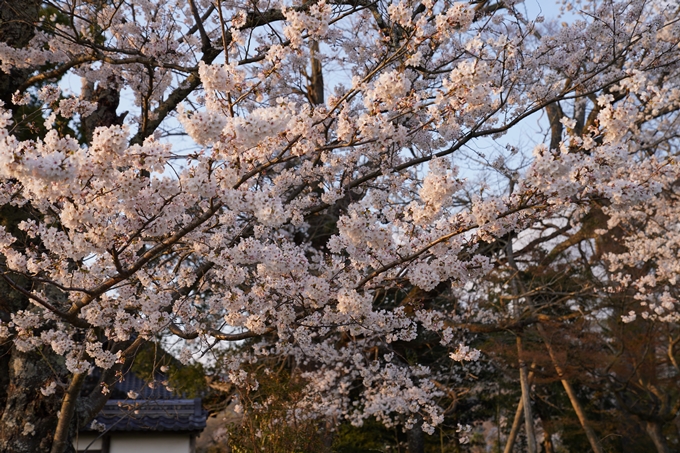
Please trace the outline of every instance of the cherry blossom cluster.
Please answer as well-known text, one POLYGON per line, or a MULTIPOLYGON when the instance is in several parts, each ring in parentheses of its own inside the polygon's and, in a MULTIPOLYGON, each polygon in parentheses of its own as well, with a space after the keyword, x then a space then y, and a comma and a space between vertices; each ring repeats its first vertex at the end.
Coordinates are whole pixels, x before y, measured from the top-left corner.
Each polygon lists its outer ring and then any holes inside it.
MULTIPOLYGON (((23 140, 14 135, 10 106, 0 109, 0 197, 5 205, 34 213, 18 225, 18 234, 0 226, 1 271, 11 285, 31 298, 33 305, 0 325, 0 333, 24 352, 45 345, 64 357, 71 373, 110 368, 124 358, 110 345, 167 333, 201 341, 268 338, 252 351, 234 358, 229 378, 238 386, 258 386, 238 365, 271 354, 292 356, 309 383, 305 411, 346 418, 358 426, 368 417, 412 427, 421 418, 428 433, 442 420, 435 370, 403 360, 394 351, 426 334, 437 335, 453 361, 478 361, 481 353, 465 344, 451 309, 399 305, 411 287, 428 294, 442 285, 457 288, 482 282, 495 268, 488 245, 530 229, 536 222, 597 203, 609 218, 601 234, 620 226, 625 252, 606 256, 611 284, 633 288, 644 316, 677 321, 678 185, 680 174, 673 133, 680 93, 677 86, 680 26, 663 6, 635 0, 597 8, 570 24, 549 26, 511 6, 480 13, 473 4, 435 1, 389 3, 382 12, 350 2, 277 3, 262 15, 248 15, 250 3, 234 1, 198 24, 191 4, 166 0, 142 0, 113 6, 84 1, 54 2, 75 13, 73 26, 53 24, 53 33, 37 33, 29 47, 16 49, 0 44, 0 68, 35 68, 48 62, 85 79, 86 84, 130 90, 140 111, 125 123, 97 127, 89 144, 56 130, 48 117, 45 135, 23 140), (517 151, 509 152, 488 166, 464 153, 487 139, 498 139, 529 116, 557 103, 588 104, 588 129, 578 127, 584 120, 562 113, 563 134, 557 147, 539 143, 523 171, 513 173, 512 190, 480 190, 469 168, 475 165, 502 171, 517 151), (301 82, 314 43, 327 67, 345 66, 338 82, 327 76, 326 103, 312 106, 301 82), (159 131, 169 103, 184 95, 171 112, 196 147, 182 154, 159 131), (630 271, 655 263, 644 275, 630 271), (361 399, 350 399, 350 391, 360 388, 361 399), (178 84, 172 72, 187 74, 178 84), (269 33, 260 27, 271 19, 269 33)), ((93 99, 64 97, 56 85, 47 85, 35 94, 51 115, 86 118, 99 108, 93 99)), ((210 2, 190 2, 208 10, 210 2)))

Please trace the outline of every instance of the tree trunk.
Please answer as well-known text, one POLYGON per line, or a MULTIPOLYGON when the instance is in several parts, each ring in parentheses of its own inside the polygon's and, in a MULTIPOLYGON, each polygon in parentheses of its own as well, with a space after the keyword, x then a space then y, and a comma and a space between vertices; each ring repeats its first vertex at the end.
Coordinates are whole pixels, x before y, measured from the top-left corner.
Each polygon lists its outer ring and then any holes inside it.
MULTIPOLYGON (((514 447, 514 444, 522 422, 523 408, 523 397, 521 397, 518 403, 511 430, 508 436, 504 450, 503 449, 504 453, 511 453, 514 447)), ((534 372, 530 371, 528 376, 529 386, 533 380, 534 372)))
POLYGON ((543 438, 541 443, 543 448, 542 453, 555 453, 554 446, 552 440, 552 436, 554 432, 551 422, 549 413, 546 413, 546 408, 539 404, 537 404, 535 408, 536 415, 541 422, 541 424, 543 431, 543 438))
POLYGON ((671 453, 670 447, 668 445, 665 437, 662 430, 662 424, 658 422, 654 421, 647 421, 645 425, 648 434, 652 440, 655 446, 658 453, 671 453))
POLYGON ((425 442, 424 433, 422 429, 422 418, 418 417, 417 423, 410 429, 407 432, 408 453, 425 453, 425 442))
POLYGON ((71 382, 62 402, 59 417, 52 444, 51 453, 63 453, 66 449, 67 444, 70 444, 69 432, 79 395, 86 376, 84 373, 73 374, 71 382))
MULTIPOLYGON (((451 446, 453 449, 453 453, 462 453, 463 449, 461 443, 460 444, 459 434, 458 432, 454 432, 452 436, 451 446)), ((454 423, 455 425, 455 420, 454 423)))
POLYGON ((574 410, 593 450, 594 453, 603 453, 603 451, 599 438, 591 426, 571 384, 564 376, 564 372, 559 363, 543 326, 539 323, 537 328, 545 344, 554 367, 568 396, 574 410))
POLYGON ((324 94, 324 84, 322 66, 321 62, 318 56, 319 50, 319 46, 318 41, 312 39, 310 46, 311 68, 311 74, 308 81, 308 95, 310 102, 314 105, 321 105, 325 103, 324 94))
POLYGON ((37 352, 22 353, 13 348, 9 362, 7 396, 0 421, 0 451, 4 453, 46 453, 50 451, 52 442, 52 434, 55 430, 60 401, 59 395, 45 396, 39 391, 51 379, 55 378, 53 372, 37 352))
MULTIPOLYGON (((52 448, 53 438, 59 419, 58 415, 63 395, 59 388, 53 395, 43 395, 41 389, 53 381, 64 382, 69 375, 63 364, 63 358, 58 357, 47 349, 25 352, 19 351, 11 341, 0 345, 0 453, 48 453, 52 448)), ((26 47, 35 34, 35 28, 40 19, 42 0, 0 0, 0 42, 16 48, 26 47)), ((13 69, 8 73, 0 71, 0 101, 4 102, 4 107, 19 115, 17 107, 12 103, 12 96, 22 84, 26 82, 33 72, 33 68, 13 69)), ((24 295, 14 289, 4 280, 0 280, 0 321, 10 322, 12 314, 20 310, 31 310, 35 308, 24 295)), ((29 205, 20 208, 8 204, 0 207, 0 224, 16 237, 23 237, 17 227, 20 222, 31 218, 29 205)), ((70 420, 61 420, 66 426, 62 432, 60 451, 72 452, 70 420)), ((30 126, 15 128, 13 132, 18 136, 35 133, 30 126)), ((32 287, 20 275, 10 275, 19 286, 32 287)), ((18 126, 22 122, 14 120, 18 126)), ((27 243, 33 242, 27 238, 27 243)))
MULTIPOLYGON (((54 375, 63 371, 60 361, 47 351, 20 352, 10 341, 0 346, 0 453, 36 453, 49 452, 52 440, 52 434, 55 430, 60 401, 60 394, 44 396, 39 390, 56 378, 63 377, 54 375)), ((11 315, 21 310, 31 310, 32 306, 25 296, 11 287, 4 280, 0 280, 0 320, 7 322, 11 321, 11 315)), ((7 205, 0 207, 0 224, 14 235, 18 235, 18 223, 29 218, 26 210, 7 205)), ((12 276, 15 282, 23 287, 29 283, 21 276, 12 276)))
POLYGON ((533 418, 530 395, 530 386, 526 364, 523 358, 522 339, 520 335, 517 335, 516 340, 518 354, 520 378, 522 397, 525 418, 525 429, 527 440, 527 453, 537 453, 536 437, 535 436, 533 418))
POLYGON ((326 452, 331 452, 334 439, 335 430, 334 429, 336 423, 335 419, 326 419, 323 424, 321 431, 323 438, 323 444, 326 452))
MULTIPOLYGON (((39 21, 40 0, 0 0, 0 41, 16 48, 24 48, 35 35, 35 25, 39 21)), ((9 74, 0 71, 0 99, 5 103, 5 107, 11 107, 11 101, 12 95, 17 89, 30 75, 30 69, 12 69, 9 74)))
POLYGON ((552 441, 552 433, 551 433, 546 430, 544 432, 543 449, 543 453, 554 453, 554 447, 552 441))
POLYGON ((577 398, 572 386, 567 380, 563 379, 561 381, 565 390, 581 424, 592 448, 595 453, 604 453, 598 436, 592 428, 580 403, 577 398))
POLYGON ((521 425, 523 412, 523 400, 524 399, 520 398, 514 418, 512 426, 504 449, 504 453, 511 453, 514 447, 514 444, 521 425))

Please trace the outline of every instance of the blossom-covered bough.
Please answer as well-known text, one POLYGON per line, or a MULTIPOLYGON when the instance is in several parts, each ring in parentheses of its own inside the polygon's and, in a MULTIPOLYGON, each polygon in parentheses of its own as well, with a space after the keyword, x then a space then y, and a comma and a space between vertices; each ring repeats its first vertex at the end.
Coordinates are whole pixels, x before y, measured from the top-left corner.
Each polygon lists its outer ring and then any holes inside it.
MULTIPOLYGON (((32 1, 41 15, 18 11, 26 42, 0 42, 1 70, 15 77, 0 117, 0 197, 7 219, 0 230, 1 278, 20 303, 3 303, 0 333, 13 360, 28 362, 29 352, 48 349, 65 358, 65 371, 40 383, 62 405, 55 436, 40 448, 62 452, 73 416, 86 424, 103 404, 107 392, 142 342, 164 333, 207 342, 263 338, 253 352, 242 357, 281 355, 292 356, 309 383, 305 411, 360 423, 368 417, 429 431, 441 421, 439 370, 408 362, 390 349, 394 342, 408 344, 424 332, 437 333, 455 360, 475 360, 478 354, 463 344, 467 330, 517 329, 546 317, 529 297, 516 297, 508 311, 467 323, 450 311, 400 302, 412 287, 428 294, 444 286, 481 285, 490 274, 516 275, 532 266, 552 266, 568 257, 570 247, 615 233, 624 248, 603 257, 606 263, 599 274, 612 291, 635 288, 643 306, 632 311, 662 321, 677 321, 678 226, 676 141, 680 44, 677 7, 660 2, 583 2, 567 24, 546 23, 517 2, 382 1, 230 2, 156 0, 32 1), (531 150, 502 149, 492 164, 476 148, 501 138, 537 112, 546 112, 551 139, 531 150), (44 129, 27 138, 17 113, 22 106, 38 104, 46 116, 44 129), (76 405, 82 381, 94 367, 103 370, 98 388, 76 405), (184 154, 172 147, 171 135, 178 123, 197 146, 184 154), (505 177, 498 187, 479 188, 476 172, 493 170, 505 177), (63 92, 57 84, 64 76, 83 78, 80 95, 63 92), (135 96, 128 116, 117 115, 118 93, 135 96), (535 250, 552 245, 552 252, 535 263, 535 250), (488 250, 502 241, 503 260, 488 250), (586 222, 596 210, 602 220, 594 227, 586 222), (571 223, 542 227, 563 216, 571 223), (78 134, 59 124, 81 125, 78 134)), ((2 448, 12 452, 41 442, 27 427, 37 425, 26 404, 11 416, 4 410, 2 448)), ((233 359, 231 378, 237 385, 255 385, 233 359)), ((517 281, 507 293, 532 292, 517 281)))

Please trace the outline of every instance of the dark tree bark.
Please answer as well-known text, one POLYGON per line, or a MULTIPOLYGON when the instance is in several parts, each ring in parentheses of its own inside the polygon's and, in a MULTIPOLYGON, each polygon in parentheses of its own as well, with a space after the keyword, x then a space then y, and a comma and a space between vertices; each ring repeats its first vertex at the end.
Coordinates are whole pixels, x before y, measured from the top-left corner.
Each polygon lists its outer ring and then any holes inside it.
MULTIPOLYGON (((51 451, 64 391, 59 386, 54 394, 46 396, 40 390, 53 381, 69 382, 69 374, 64 365, 64 360, 47 349, 21 353, 11 341, 0 345, 0 453, 46 453, 51 451)), ((41 0, 0 0, 0 41, 16 48, 26 47, 34 36, 42 4, 41 0)), ((0 320, 9 323, 12 314, 20 310, 30 310, 35 308, 23 294, 15 290, 4 280, 0 280, 0 320)), ((16 112, 17 108, 12 102, 12 95, 32 75, 33 69, 13 69, 8 73, 0 71, 0 99, 6 107, 16 112)), ((10 205, 0 206, 0 224, 16 237, 22 237, 16 226, 21 222, 31 218, 30 204, 20 208, 10 205)), ((118 105, 118 93, 113 97, 99 89, 96 101, 105 98, 104 106, 97 109, 94 115, 104 116, 118 105)), ((12 280, 23 287, 30 288, 31 284, 19 275, 11 275, 12 280)), ((64 438, 62 451, 73 452, 71 436, 64 438)), ((91 122, 95 127, 107 124, 100 118, 94 118, 91 122)), ((113 121, 121 121, 117 116, 113 121)), ((70 434, 75 433, 72 426, 70 434)))
POLYGON ((412 428, 407 431, 407 435, 408 453, 425 453, 425 440, 424 433, 422 429, 422 418, 419 417, 417 422, 412 428))
POLYGON ((97 109, 90 115, 82 119, 81 126, 83 134, 83 138, 86 143, 90 143, 95 129, 98 127, 108 127, 114 125, 122 125, 127 112, 118 115, 117 112, 120 100, 120 93, 115 81, 111 81, 109 86, 105 87, 101 86, 94 87, 93 83, 89 83, 83 86, 82 97, 92 102, 97 102, 97 109))
MULTIPOLYGON (((16 48, 23 48, 28 44, 35 34, 35 25, 38 21, 41 1, 37 0, 0 0, 0 41, 16 48)), ((8 74, 0 71, 0 99, 7 105, 11 104, 11 99, 12 95, 27 78, 30 74, 30 70, 24 69, 19 70, 15 69, 8 74)))
POLYGON ((61 399, 59 393, 46 398, 39 390, 50 380, 54 378, 54 374, 37 352, 22 353, 13 348, 9 357, 7 396, 0 421, 0 450, 4 453, 36 453, 49 452, 52 444, 52 434, 56 427, 57 415, 61 399))
MULTIPOLYGON (((0 345, 0 451, 4 453, 40 453, 49 451, 57 419, 56 415, 59 407, 61 397, 58 393, 50 396, 44 396, 40 391, 48 382, 60 377, 54 374, 63 371, 63 365, 47 352, 37 351, 25 353, 17 350, 12 342, 0 345), (47 360, 54 362, 48 365, 47 360)), ((0 0, 0 41, 17 48, 26 47, 35 33, 35 25, 38 21, 41 4, 40 0, 0 0)), ((0 318, 7 323, 11 318, 11 314, 21 310, 30 310, 32 306, 24 295, 13 289, 3 279, 0 283, 0 318)), ((30 69, 13 69, 8 73, 0 72, 0 98, 7 108, 13 109, 12 94, 27 80, 31 73, 30 69)), ((28 207, 22 208, 7 205, 0 207, 0 223, 9 231, 14 233, 19 222, 30 218, 28 207)), ((15 280, 20 284, 25 283, 16 275, 15 280)))
POLYGON ((319 45, 317 41, 312 41, 310 49, 311 63, 311 74, 309 78, 308 95, 310 102, 314 105, 321 105, 325 103, 324 94, 324 85, 322 65, 318 55, 319 51, 319 45))

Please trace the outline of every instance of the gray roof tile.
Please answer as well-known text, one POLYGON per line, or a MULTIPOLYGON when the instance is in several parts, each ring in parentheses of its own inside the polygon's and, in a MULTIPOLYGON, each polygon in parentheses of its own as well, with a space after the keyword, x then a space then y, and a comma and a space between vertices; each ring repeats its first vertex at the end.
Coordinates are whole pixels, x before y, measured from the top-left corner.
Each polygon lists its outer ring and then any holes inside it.
POLYGON ((195 399, 164 399, 134 400, 109 400, 94 421, 104 425, 108 431, 168 431, 201 432, 206 426, 207 412, 202 409, 200 397, 195 399))

